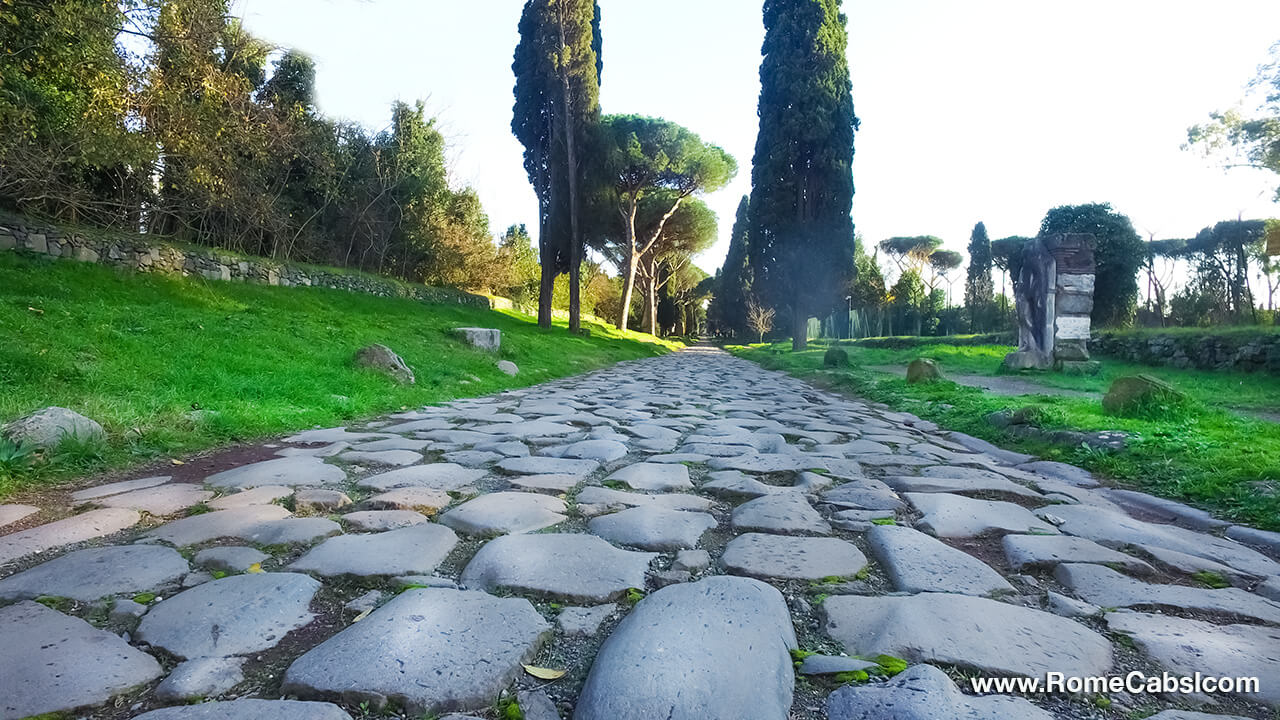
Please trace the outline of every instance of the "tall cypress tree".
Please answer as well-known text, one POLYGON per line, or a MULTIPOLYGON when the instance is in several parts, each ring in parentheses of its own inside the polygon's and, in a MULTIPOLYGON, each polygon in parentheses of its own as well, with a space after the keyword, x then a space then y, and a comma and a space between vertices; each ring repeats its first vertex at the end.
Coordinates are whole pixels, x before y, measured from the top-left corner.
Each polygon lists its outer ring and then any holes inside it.
POLYGON ((992 277, 992 247, 984 223, 979 221, 973 229, 968 247, 969 261, 966 278, 964 303, 969 315, 972 330, 978 332, 986 330, 990 322, 994 296, 994 283, 992 277))
POLYGON ((723 330, 727 329, 737 336, 745 335, 748 329, 746 321, 746 308, 752 280, 751 268, 748 261, 749 247, 748 229, 750 196, 743 195, 737 210, 726 257, 718 280, 714 298, 709 312, 723 330))
MULTIPOLYGON (((559 273, 570 272, 574 279, 572 295, 576 299, 577 267, 582 255, 582 236, 579 225, 582 207, 585 164, 581 158, 599 120, 599 93, 600 51, 599 10, 594 0, 527 0, 519 25, 520 38, 512 67, 516 78, 512 130, 525 148, 524 165, 539 201, 539 242, 541 274, 538 317, 540 326, 550 327, 554 280, 559 273)), ((571 298, 571 328, 577 327, 577 303, 571 298)))
POLYGON ((764 0, 763 13, 765 29, 759 107, 760 126, 754 155, 750 209, 750 263, 754 269, 756 288, 772 304, 790 314, 794 350, 805 348, 808 316, 834 308, 853 275, 854 233, 850 215, 853 191, 852 168, 854 134, 859 124, 854 112, 846 50, 848 42, 845 17, 840 11, 841 0, 764 0))

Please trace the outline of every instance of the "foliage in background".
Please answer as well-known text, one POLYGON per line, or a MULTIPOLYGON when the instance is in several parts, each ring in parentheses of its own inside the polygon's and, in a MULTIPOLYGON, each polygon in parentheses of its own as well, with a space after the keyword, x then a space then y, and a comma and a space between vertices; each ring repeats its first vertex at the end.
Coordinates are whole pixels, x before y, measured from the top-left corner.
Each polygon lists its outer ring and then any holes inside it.
POLYGON ((766 0, 763 8, 765 32, 758 113, 760 121, 753 162, 749 236, 750 262, 754 272, 753 292, 777 308, 786 308, 795 347, 804 348, 809 316, 824 315, 842 303, 841 293, 853 275, 852 168, 855 132, 859 123, 854 111, 847 54, 848 34, 840 0, 766 0))
POLYGON ((306 55, 288 49, 268 68, 273 48, 245 31, 225 0, 133 0, 124 4, 91 0, 0 3, 0 147, 0 207, 64 222, 147 232, 184 241, 278 259, 350 267, 406 279, 487 291, 496 255, 485 215, 473 190, 451 186, 444 160, 444 139, 421 105, 395 104, 391 130, 374 134, 358 126, 326 118, 315 109, 315 66, 306 55))
POLYGON ((981 332, 990 329, 994 321, 994 282, 992 276, 993 265, 992 248, 984 223, 978 222, 973 229, 968 246, 969 262, 967 270, 964 297, 964 304, 969 314, 969 325, 972 331, 981 332))
POLYGON ((1135 276, 1144 263, 1144 244, 1134 229, 1128 217, 1115 211, 1109 203, 1093 203, 1080 205, 1062 206, 1051 209, 1042 221, 1039 234, 1044 237, 1060 233, 1089 233, 1094 235, 1096 270, 1092 317, 1094 327, 1126 327, 1132 324, 1136 313, 1138 288, 1135 276))
MULTIPOLYGON (((599 6, 592 0, 527 0, 519 24, 519 38, 512 67, 515 77, 512 131, 524 147, 524 166, 539 202, 539 240, 541 273, 538 316, 540 326, 551 326, 551 298, 555 276, 567 272, 571 274, 571 287, 576 290, 583 239, 583 209, 590 191, 586 186, 589 163, 584 159, 595 154, 590 147, 600 122, 599 89, 602 59, 599 6)), ((576 329, 576 312, 572 308, 570 327, 576 329)))
POLYGON ((749 261, 749 195, 744 195, 737 209, 726 256, 715 285, 715 290, 708 312, 712 331, 718 334, 736 337, 745 335, 749 330, 746 320, 746 305, 752 289, 753 274, 749 261))
MULTIPOLYGON (((1259 67, 1256 77, 1248 85, 1249 92, 1260 94, 1256 106, 1247 110, 1242 106, 1225 111, 1211 113, 1211 122, 1188 128, 1188 146, 1197 146, 1208 156, 1226 156, 1227 167, 1246 167, 1260 169, 1280 174, 1280 41, 1271 46, 1269 61, 1259 67)), ((1280 185, 1277 185, 1275 198, 1280 202, 1280 185)))

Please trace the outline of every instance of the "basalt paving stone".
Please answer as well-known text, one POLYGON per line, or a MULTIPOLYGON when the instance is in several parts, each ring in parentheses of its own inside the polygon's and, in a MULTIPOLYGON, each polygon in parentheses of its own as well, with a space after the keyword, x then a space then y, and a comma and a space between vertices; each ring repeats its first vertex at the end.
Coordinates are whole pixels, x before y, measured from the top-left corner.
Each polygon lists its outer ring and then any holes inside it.
POLYGON ((1016 468, 1032 473, 1060 480, 1082 488, 1089 488, 1098 487, 1098 482, 1088 471, 1078 467, 1054 461, 1035 461, 1018 465, 1016 468))
POLYGON ((1213 589, 1148 583, 1128 577, 1106 567, 1091 564, 1063 563, 1055 571, 1055 578, 1082 599, 1102 607, 1152 608, 1163 607, 1228 615, 1280 625, 1280 604, 1236 588, 1213 589))
POLYGON ((0 720, 13 720, 46 714, 59 713, 105 702, 115 695, 152 681, 164 673, 159 663, 112 633, 97 629, 82 620, 64 615, 35 602, 24 601, 0 609, 0 720))
POLYGON ((198 658, 180 663, 156 688, 154 694, 157 699, 168 702, 210 698, 223 694, 244 680, 242 669, 244 658, 198 658))
POLYGON ((556 458, 541 456, 507 458, 497 463, 497 468, 511 474, 528 475, 562 474, 575 475, 580 477, 585 476, 599 468, 600 463, 594 460, 580 459, 556 458))
POLYGON ((421 451, 429 445, 429 441, 404 437, 396 437, 387 439, 361 443, 351 447, 351 450, 368 452, 373 451, 403 450, 412 451, 421 451))
POLYGON ((480 467, 491 464, 503 458, 505 456, 495 452, 472 450, 463 450, 461 451, 455 451, 443 454, 442 459, 447 462, 458 464, 467 467, 480 467))
POLYGON ((326 463, 317 457, 296 456, 273 459, 247 465, 216 473, 206 478, 206 484, 220 488, 249 488, 266 485, 302 486, 336 484, 344 481, 346 476, 342 469, 326 463))
POLYGON ((351 720, 351 716, 337 706, 329 703, 282 700, 241 699, 232 701, 207 703, 158 709, 136 716, 133 720, 351 720))
POLYGON ((605 462, 611 462, 625 457, 628 453, 627 446, 615 440, 603 439, 592 439, 578 442, 567 446, 561 456, 566 458, 589 459, 605 462))
POLYGON ((818 469, 825 469, 830 459, 816 456, 793 454, 761 454, 751 453, 735 457, 713 458, 708 464, 712 469, 737 470, 762 473, 818 469))
POLYGON ((862 685, 849 684, 837 689, 827 698, 826 711, 829 720, 938 720, 944 718, 971 720, 1054 720, 1054 716, 1023 699, 1006 696, 987 696, 977 697, 964 695, 944 671, 929 665, 917 665, 907 669, 887 682, 862 685))
POLYGON ((1005 556, 1011 568, 1019 571, 1029 568, 1052 567, 1062 563, 1094 563, 1120 566, 1129 572, 1144 575, 1152 574, 1154 570, 1149 564, 1138 558, 1105 547, 1087 539, 1067 536, 1006 535, 1002 541, 1005 556))
POLYGON ((35 598, 43 595, 68 598, 83 602, 92 602, 107 596, 151 590, 176 582, 189 570, 187 561, 173 549, 153 546, 111 546, 78 550, 6 578, 0 581, 0 598, 5 600, 35 598))
POLYGON ((402 528, 429 522, 429 518, 419 512, 411 510, 373 510, 348 513, 340 517, 341 521, 354 531, 377 532, 402 528))
POLYGON ((986 479, 965 477, 917 476, 890 476, 883 479, 890 487, 899 492, 948 493, 966 494, 991 493, 1041 499, 1041 494, 1005 478, 999 477, 986 479))
POLYGON ((693 488, 687 466, 677 464, 645 463, 637 463, 622 468, 611 474, 606 480, 621 482, 636 490, 662 492, 684 490, 693 488))
POLYGON ((1063 521, 1058 527, 1065 533, 1087 538, 1108 546, 1120 548, 1126 545, 1152 545, 1209 559, 1257 576, 1280 575, 1280 564, 1253 549, 1235 541, 1170 525, 1149 523, 1135 519, 1119 511, 1081 505, 1056 505, 1037 511, 1044 517, 1051 515, 1063 521))
POLYGON ((291 496, 295 493, 292 488, 268 485, 240 491, 214 499, 206 503, 211 509, 220 510, 238 508, 253 505, 267 505, 291 496))
POLYGON ((1139 649, 1167 670, 1181 676, 1192 676, 1199 673, 1230 677, 1258 677, 1260 693, 1237 693, 1243 699, 1261 702, 1280 709, 1280 684, 1274 681, 1280 677, 1280 629, 1241 624, 1217 625, 1201 621, 1145 613, 1116 612, 1105 615, 1109 630, 1130 636, 1139 649))
POLYGON ((919 528, 938 537, 961 538, 974 537, 989 534, 1022 533, 1035 533, 1055 535, 1059 532, 1052 524, 1042 520, 1024 508, 1009 502, 981 500, 943 493, 904 493, 905 499, 924 515, 917 524, 919 528))
POLYGON ((843 595, 829 597, 822 603, 826 634, 843 645, 847 652, 861 656, 888 654, 914 662, 939 662, 990 674, 1042 677, 1051 671, 1084 676, 1105 674, 1112 666, 1112 648, 1105 638, 1074 621, 1037 610, 983 598, 957 594, 923 593, 915 595, 870 597, 843 595))
POLYGON ((567 637, 585 637, 594 636, 600 627, 618 608, 614 602, 592 607, 564 607, 557 616, 557 627, 567 637))
POLYGON ((143 618, 134 635, 134 640, 163 648, 181 658, 222 657, 251 654, 272 648, 282 641, 287 633, 307 625, 314 617, 309 611, 310 602, 322 585, 310 576, 294 573, 258 573, 231 576, 202 584, 156 604, 143 618))
POLYGON ((829 534, 832 528, 800 493, 788 493, 765 496, 746 502, 733 510, 731 521, 734 528, 739 530, 769 532, 791 534, 829 534))
POLYGON ((140 521, 140 516, 137 511, 117 508, 104 508, 86 512, 81 514, 0 537, 0 565, 52 549, 109 535, 131 527, 140 521))
POLYGON ((285 438, 284 442, 299 444, 307 444, 330 443, 344 441, 352 443, 393 437, 385 427, 380 432, 355 432, 349 431, 344 427, 308 430, 285 438))
POLYGON ((434 524, 427 523, 379 533, 345 535, 331 538, 313 548, 288 567, 293 571, 311 572, 323 576, 351 575, 358 576, 429 574, 446 558, 456 545, 458 539, 451 529, 434 524))
POLYGON ((821 501, 840 507, 870 510, 890 510, 894 511, 905 508, 905 503, 893 490, 880 480, 864 478, 845 483, 821 494, 821 501))
MULTIPOLYGON (((1137 547, 1143 555, 1151 558, 1151 562, 1162 568, 1190 575, 1198 573, 1211 573, 1220 577, 1238 587, 1246 587, 1252 584, 1256 577, 1214 561, 1180 552, 1149 545, 1137 547)), ((1081 562, 1089 562, 1086 560, 1077 560, 1081 562)))
POLYGON ((767 484, 740 471, 732 470, 711 472, 708 481, 699 486, 698 491, 729 500, 747 500, 783 492, 795 492, 795 488, 783 487, 767 484))
POLYGON ((191 484, 167 484, 154 487, 140 489, 95 499, 90 502, 98 506, 131 509, 159 516, 171 515, 208 500, 213 497, 214 493, 204 490, 200 486, 191 484))
POLYGON ((505 590, 544 598, 596 604, 616 600, 630 588, 644 588, 645 572, 657 553, 620 550, 599 537, 576 534, 533 534, 529 535, 506 535, 490 541, 481 547, 462 573, 460 583, 464 586, 488 591, 505 590))
POLYGON ((647 506, 678 510, 705 511, 710 510, 713 505, 710 500, 690 494, 678 493, 667 493, 651 494, 618 490, 597 486, 586 486, 577 493, 576 500, 578 504, 600 505, 610 507, 636 507, 647 506))
POLYGON ((566 493, 583 481, 582 475, 550 474, 548 475, 528 475, 512 476, 505 478, 507 483, 513 488, 533 492, 556 494, 566 493))
POLYGON ((1182 525, 1194 530, 1212 530, 1227 527, 1230 523, 1213 517, 1206 511, 1171 500, 1157 497, 1144 493, 1128 490, 1106 488, 1098 491, 1103 495, 1127 511, 1134 511, 1160 521, 1182 525))
POLYGON ((157 476, 119 482, 96 486, 75 492, 70 495, 73 503, 81 503, 98 498, 161 485, 170 481, 172 476, 157 476))
POLYGON ((38 512, 40 509, 34 506, 18 504, 5 504, 0 506, 0 528, 17 522, 38 512))
POLYGON ((1228 528, 1225 533, 1227 537, 1250 546, 1258 548, 1275 557, 1280 558, 1280 533, 1242 526, 1235 525, 1228 528))
POLYGON ((829 577, 853 577, 867 565, 866 557, 851 543, 833 538, 792 537, 761 533, 747 533, 733 539, 726 547, 720 561, 727 571, 734 574, 767 579, 800 580, 814 581, 829 577))
POLYGON ((198 566, 214 570, 233 572, 244 572, 254 565, 268 560, 270 556, 253 548, 237 546, 220 546, 203 550, 196 554, 192 561, 198 566))
POLYGON ((587 524, 590 532, 618 545, 634 547, 646 550, 662 551, 695 548, 703 534, 718 524, 710 514, 648 507, 635 507, 615 513, 594 518, 587 524))
POLYGON ((493 442, 478 444, 473 449, 479 451, 495 452, 505 457, 522 457, 530 455, 530 451, 527 445, 518 441, 504 441, 500 442, 493 442))
POLYGON ((403 487, 420 487, 446 491, 454 491, 467 486, 485 476, 486 470, 468 468, 452 463, 436 463, 413 466, 375 475, 358 480, 357 485, 363 488, 380 491, 403 487))
POLYGON ((389 702, 416 715, 485 708, 521 673, 521 664, 530 661, 551 633, 551 627, 525 599, 495 597, 480 592, 439 589, 415 589, 404 592, 367 617, 302 655, 287 669, 281 691, 298 697, 369 702, 376 709, 389 702))
POLYGON ((557 498, 535 493, 513 492, 498 492, 478 496, 452 509, 440 516, 439 522, 465 534, 485 537, 511 533, 528 533, 556 525, 567 519, 565 502, 557 498))
POLYGON ((452 501, 447 491, 423 487, 401 487, 374 495, 362 503, 362 507, 375 509, 402 510, 418 511, 430 515, 449 505, 452 501))
POLYGON ((949 592, 981 596, 998 591, 1014 591, 1013 587, 998 573, 986 564, 969 554, 951 547, 928 535, 907 527, 878 525, 870 528, 866 537, 873 552, 895 590, 909 592, 949 592))
POLYGON ((351 447, 351 443, 342 441, 327 445, 315 447, 297 447, 295 446, 287 447, 277 450, 274 454, 281 457, 288 457, 307 456, 319 458, 327 458, 338 454, 346 450, 351 447))
POLYGON ((795 679, 789 652, 798 646, 784 597, 777 590, 757 580, 720 576, 663 588, 646 597, 624 618, 598 652, 576 704, 573 720, 650 720, 657 717, 684 720, 784 720, 789 716, 795 679))
POLYGON ((338 455, 337 459, 348 463, 368 465, 401 466, 409 466, 422 461, 424 457, 421 453, 409 450, 391 450, 375 451, 349 450, 338 455))
POLYGON ((143 541, 163 541, 180 547, 206 542, 220 538, 235 538, 263 545, 312 542, 341 532, 340 525, 324 518, 294 518, 288 509, 275 505, 253 505, 229 510, 223 510, 191 516, 170 522, 143 534, 143 541))

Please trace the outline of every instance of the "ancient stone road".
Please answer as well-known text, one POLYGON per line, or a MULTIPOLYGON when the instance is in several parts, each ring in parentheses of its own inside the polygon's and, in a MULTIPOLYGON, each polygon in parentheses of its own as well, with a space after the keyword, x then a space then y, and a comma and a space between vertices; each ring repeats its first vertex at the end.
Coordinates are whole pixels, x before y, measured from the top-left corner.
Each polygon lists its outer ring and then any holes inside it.
MULTIPOLYGON (((211 475, 201 485, 146 478, 80 491, 74 516, 0 536, 0 720, 64 711, 71 717, 223 720, 434 716, 490 718, 515 699, 528 720, 712 720, 1002 718, 1271 718, 1280 695, 1280 535, 1228 525, 1184 505, 1103 487, 1079 469, 1004 452, 905 414, 838 397, 714 350, 699 348, 509 393, 414 410, 354 428, 311 429, 271 446, 278 457, 211 475), (1120 675, 1133 671, 1260 677, 1261 693, 973 695, 971 676, 1120 675)), ((35 507, 0 506, 0 522, 17 528, 35 507)))

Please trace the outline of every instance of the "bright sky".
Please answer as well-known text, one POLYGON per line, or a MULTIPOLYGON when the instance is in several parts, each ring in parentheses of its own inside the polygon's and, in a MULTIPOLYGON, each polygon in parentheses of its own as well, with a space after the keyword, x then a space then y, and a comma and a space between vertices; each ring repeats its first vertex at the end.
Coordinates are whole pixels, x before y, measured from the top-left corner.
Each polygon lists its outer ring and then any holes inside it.
MULTIPOLYGON (((1221 219, 1280 216, 1280 205, 1271 202, 1276 176, 1247 170, 1222 171, 1196 152, 1180 150, 1188 127, 1237 102, 1273 42, 1280 40, 1280 3, 1275 0, 1220 0, 1210 3, 1181 0, 846 0, 855 108, 863 125, 856 137, 854 222, 870 243, 895 235, 937 234, 952 249, 964 250, 974 222, 985 221, 991 237, 1034 235, 1045 212, 1055 205, 1106 201, 1130 216, 1140 234, 1184 238, 1221 219)), ((496 234, 514 222, 536 226, 536 202, 521 165, 521 147, 510 133, 513 77, 510 69, 522 0, 237 0, 249 30, 276 44, 305 50, 317 60, 318 101, 324 112, 380 129, 387 125, 391 101, 425 99, 449 139, 454 179, 477 188, 496 234)), ((601 0, 604 40, 603 111, 654 114, 685 125, 734 154, 742 168, 732 186, 706 199, 721 217, 720 242, 696 261, 710 272, 722 263, 736 204, 748 188, 757 125, 759 51, 763 35, 759 0, 601 0)))

